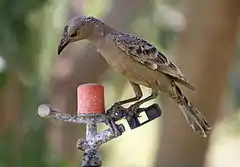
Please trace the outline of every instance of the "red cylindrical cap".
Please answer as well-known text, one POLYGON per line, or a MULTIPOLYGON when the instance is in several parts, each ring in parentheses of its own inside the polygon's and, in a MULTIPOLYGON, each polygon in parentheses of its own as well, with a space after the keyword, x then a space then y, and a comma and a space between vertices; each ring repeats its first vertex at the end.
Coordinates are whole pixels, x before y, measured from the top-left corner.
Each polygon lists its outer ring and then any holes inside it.
POLYGON ((102 85, 90 83, 88 84, 79 85, 77 89, 77 113, 80 114, 103 114, 104 112, 104 88, 102 85))

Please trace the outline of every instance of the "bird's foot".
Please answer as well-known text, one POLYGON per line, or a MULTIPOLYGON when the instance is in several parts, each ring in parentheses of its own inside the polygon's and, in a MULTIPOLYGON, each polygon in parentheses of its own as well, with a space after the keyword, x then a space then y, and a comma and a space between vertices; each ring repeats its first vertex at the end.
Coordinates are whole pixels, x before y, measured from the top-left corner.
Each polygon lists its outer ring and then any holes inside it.
POLYGON ((134 116, 135 117, 140 117, 138 112, 137 112, 140 106, 138 103, 136 103, 127 108, 127 120, 132 120, 134 116))
POLYGON ((126 112, 127 109, 126 109, 123 107, 117 102, 113 104, 111 108, 106 111, 107 115, 115 120, 115 121, 121 119, 123 117, 123 113, 126 112))

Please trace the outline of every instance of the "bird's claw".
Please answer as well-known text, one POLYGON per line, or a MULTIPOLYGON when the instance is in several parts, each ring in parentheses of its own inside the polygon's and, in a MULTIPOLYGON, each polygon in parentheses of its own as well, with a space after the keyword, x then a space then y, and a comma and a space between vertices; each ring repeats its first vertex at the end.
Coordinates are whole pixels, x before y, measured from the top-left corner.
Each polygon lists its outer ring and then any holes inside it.
POLYGON ((127 108, 127 120, 130 120, 134 118, 132 117, 139 117, 139 113, 137 112, 139 108, 139 105, 138 104, 135 104, 131 105, 131 106, 127 108))
POLYGON ((110 128, 113 134, 117 136, 120 132, 116 124, 115 125, 115 121, 119 120, 124 117, 129 121, 131 121, 139 116, 138 110, 140 105, 137 103, 134 104, 127 108, 122 107, 118 102, 117 102, 113 104, 111 108, 107 110, 107 118, 106 123, 110 128))
POLYGON ((126 110, 125 108, 120 105, 122 104, 120 104, 116 102, 116 103, 113 104, 111 108, 106 111, 107 115, 115 120, 121 119, 122 115, 122 113, 126 111, 126 110))
POLYGON ((127 109, 128 112, 133 112, 131 113, 137 114, 137 110, 139 109, 139 105, 138 104, 134 104, 129 107, 127 109))

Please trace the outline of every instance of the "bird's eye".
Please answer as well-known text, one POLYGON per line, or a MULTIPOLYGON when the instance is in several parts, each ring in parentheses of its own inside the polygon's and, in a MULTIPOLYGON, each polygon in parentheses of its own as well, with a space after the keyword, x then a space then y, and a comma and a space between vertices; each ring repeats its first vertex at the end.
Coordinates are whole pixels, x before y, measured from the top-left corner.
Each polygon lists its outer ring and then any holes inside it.
POLYGON ((71 32, 70 37, 74 37, 77 36, 77 32, 76 31, 72 33, 71 32))

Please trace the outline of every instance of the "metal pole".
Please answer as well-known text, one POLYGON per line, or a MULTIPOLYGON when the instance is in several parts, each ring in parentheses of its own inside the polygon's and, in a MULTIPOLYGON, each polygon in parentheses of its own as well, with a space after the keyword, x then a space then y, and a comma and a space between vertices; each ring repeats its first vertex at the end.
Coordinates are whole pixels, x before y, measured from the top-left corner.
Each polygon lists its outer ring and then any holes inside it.
POLYGON ((101 160, 98 149, 98 145, 94 144, 94 139, 97 133, 97 128, 96 123, 88 122, 86 125, 86 142, 87 140, 90 147, 85 149, 84 152, 82 162, 82 167, 100 167, 101 165, 101 160))

